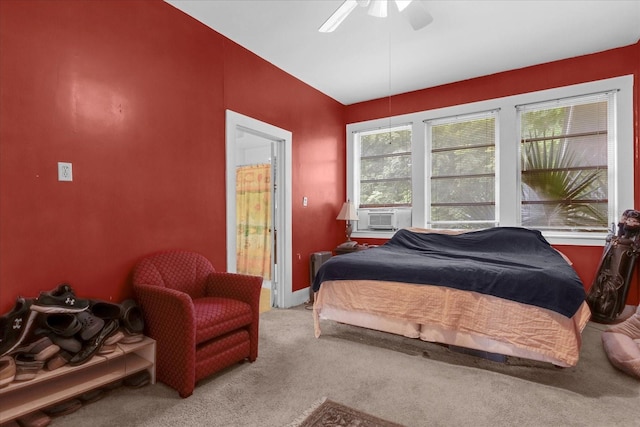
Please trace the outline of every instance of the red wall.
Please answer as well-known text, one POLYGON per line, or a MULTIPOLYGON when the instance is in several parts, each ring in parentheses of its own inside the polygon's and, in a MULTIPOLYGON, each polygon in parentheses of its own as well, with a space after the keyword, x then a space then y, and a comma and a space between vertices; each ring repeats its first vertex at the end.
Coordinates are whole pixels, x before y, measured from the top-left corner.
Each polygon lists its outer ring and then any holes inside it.
POLYGON ((205 254, 219 271, 226 268, 225 211, 225 111, 226 107, 293 131, 293 253, 293 290, 308 287, 308 257, 311 252, 334 246, 341 233, 329 211, 336 211, 344 197, 344 106, 272 66, 164 2, 159 1, 0 1, 0 313, 9 310, 18 295, 33 297, 65 280, 70 282, 80 297, 120 301, 132 295, 128 277, 134 264, 142 255, 165 248, 189 248, 205 254), (57 182, 57 164, 60 160, 73 163, 74 182, 57 182), (309 207, 301 209, 302 194, 309 197, 309 207), (319 225, 332 232, 317 233, 319 225))
MULTIPOLYGON (((625 209, 631 208, 640 209, 640 133, 639 118, 640 96, 640 41, 634 45, 560 61, 553 62, 435 87, 378 100, 346 106, 346 123, 350 123, 438 108, 564 86, 625 75, 634 74, 634 155, 635 207, 626 206, 620 208, 625 209)), ((588 290, 595 275, 598 263, 602 254, 602 247, 557 246, 574 262, 574 267, 588 290)), ((639 279, 640 268, 637 267, 627 303, 637 305, 640 301, 639 279)), ((379 240, 369 240, 373 243, 379 243, 379 240)))
POLYGON ((296 79, 286 77, 283 72, 245 49, 227 42, 225 46, 225 100, 227 108, 291 131, 293 136, 292 177, 292 196, 293 257, 291 261, 293 269, 293 291, 309 286, 309 257, 313 252, 329 250, 341 241, 340 225, 335 218, 346 196, 346 176, 344 106, 296 79), (302 203, 303 197, 308 197, 308 204, 305 208, 302 203))
MULTIPOLYGON (((224 111, 228 108, 293 132, 293 231, 293 291, 308 287, 308 259, 311 252, 330 249, 343 240, 343 228, 334 218, 345 197, 345 123, 410 112, 632 73, 639 79, 640 49, 638 45, 481 78, 346 107, 297 80, 162 1, 0 1, 0 313, 11 308, 17 295, 32 297, 66 279, 81 297, 120 301, 132 295, 128 276, 135 262, 146 253, 168 248, 189 248, 205 254, 219 271, 226 268, 224 111), (74 182, 57 182, 58 161, 73 162, 74 182), (310 200, 307 207, 301 206, 304 195, 310 200)), ((566 248, 584 282, 589 285, 600 248, 566 248)), ((636 165, 638 161, 638 88, 636 84, 635 113, 636 165)), ((638 301, 637 286, 631 296, 638 301)))

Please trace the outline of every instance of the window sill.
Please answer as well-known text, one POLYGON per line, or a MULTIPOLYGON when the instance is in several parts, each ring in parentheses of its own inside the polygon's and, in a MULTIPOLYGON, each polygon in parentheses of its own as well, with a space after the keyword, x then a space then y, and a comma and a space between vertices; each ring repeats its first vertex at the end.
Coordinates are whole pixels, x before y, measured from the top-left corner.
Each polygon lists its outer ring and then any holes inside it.
POLYGON ((550 244, 555 245, 585 246, 604 246, 606 242, 607 233, 593 233, 576 235, 569 233, 558 233, 542 232, 543 236, 550 244))

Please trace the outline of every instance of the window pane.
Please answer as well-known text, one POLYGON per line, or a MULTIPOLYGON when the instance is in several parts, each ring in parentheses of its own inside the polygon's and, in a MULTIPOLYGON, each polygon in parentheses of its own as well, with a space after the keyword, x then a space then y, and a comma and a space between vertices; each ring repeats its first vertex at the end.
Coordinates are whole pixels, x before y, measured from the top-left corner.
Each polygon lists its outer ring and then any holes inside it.
POLYGON ((608 105, 607 99, 580 104, 579 99, 567 105, 549 108, 528 107, 528 111, 521 113, 521 160, 522 202, 521 211, 522 225, 528 227, 573 231, 602 231, 607 229, 608 215, 608 182, 607 159, 608 137, 608 105))
POLYGON ((468 204, 493 203, 495 188, 495 178, 492 176, 483 176, 481 177, 464 177, 441 179, 432 179, 432 195, 431 199, 432 205, 447 203, 468 204))
POLYGON ((482 117, 456 118, 449 121, 439 122, 430 126, 431 136, 430 222, 434 227, 479 228, 496 225, 495 190, 495 117, 493 112, 482 117))
POLYGON ((406 126, 396 128, 365 132, 359 136, 360 146, 360 196, 359 207, 365 207, 410 206, 412 194, 411 183, 411 128, 406 126))
POLYGON ((411 202, 411 180, 403 180, 401 181, 382 182, 370 183, 361 183, 361 194, 360 207, 366 207, 397 206, 408 206, 411 202))
POLYGON ((487 173, 493 174, 495 170, 495 146, 489 147, 473 148, 467 149, 432 153, 432 177, 444 176, 482 174, 487 173))
POLYGON ((411 178, 411 157, 407 155, 402 156, 383 157, 363 158, 361 161, 361 181, 370 180, 396 178, 411 178))
POLYGON ((490 144, 494 144, 495 126, 495 118, 487 118, 464 121, 438 125, 434 126, 432 130, 432 149, 435 150, 458 147, 465 147, 490 144))
POLYGON ((451 223, 458 222, 471 224, 474 221, 488 221, 492 223, 495 217, 495 205, 489 206, 437 206, 432 208, 432 220, 435 222, 444 222, 451 223))
POLYGON ((386 155, 396 153, 407 153, 411 151, 411 130, 405 128, 396 130, 381 130, 374 133, 368 133, 364 134, 360 137, 361 147, 361 157, 366 157, 380 155, 386 155))

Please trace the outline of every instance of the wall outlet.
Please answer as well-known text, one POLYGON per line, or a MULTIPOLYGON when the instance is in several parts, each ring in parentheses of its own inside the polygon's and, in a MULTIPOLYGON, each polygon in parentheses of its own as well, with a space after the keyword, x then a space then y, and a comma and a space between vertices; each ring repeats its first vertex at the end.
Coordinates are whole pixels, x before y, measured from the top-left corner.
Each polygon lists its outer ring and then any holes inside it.
POLYGON ((72 167, 72 163, 66 162, 58 162, 58 180, 61 181, 73 181, 72 167))

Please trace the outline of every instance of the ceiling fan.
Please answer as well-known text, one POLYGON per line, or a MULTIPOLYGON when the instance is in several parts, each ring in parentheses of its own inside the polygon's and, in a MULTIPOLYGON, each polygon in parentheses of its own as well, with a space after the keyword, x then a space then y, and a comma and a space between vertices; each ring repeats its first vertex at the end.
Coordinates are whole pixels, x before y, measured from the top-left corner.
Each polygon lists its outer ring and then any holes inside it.
POLYGON ((383 18, 387 16, 388 4, 394 2, 401 15, 408 19, 414 30, 420 30, 432 22, 433 18, 422 6, 419 1, 405 0, 345 0, 342 4, 322 25, 318 31, 324 33, 333 32, 347 17, 357 6, 364 7, 369 7, 368 12, 369 15, 383 18))

